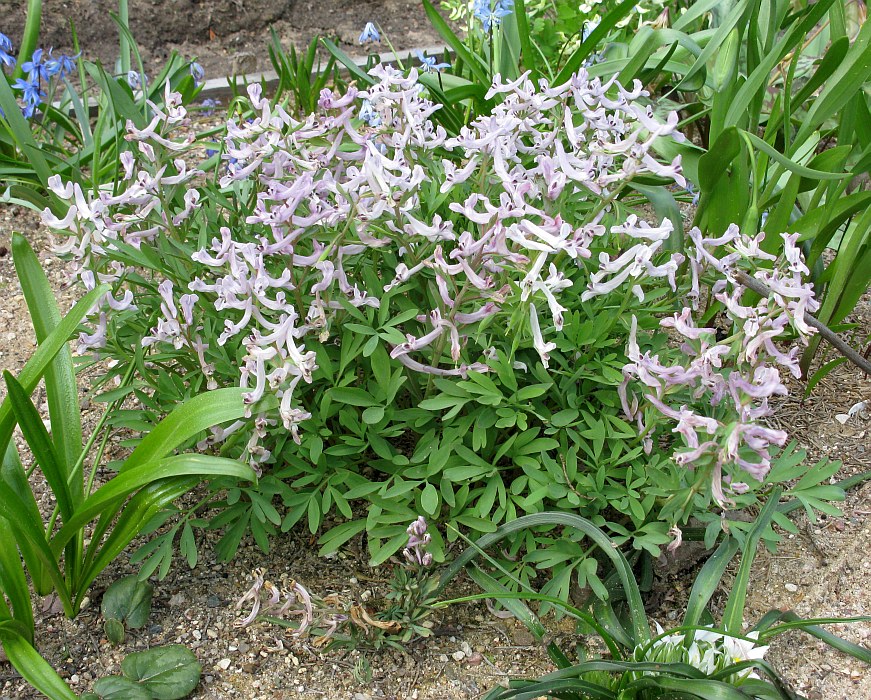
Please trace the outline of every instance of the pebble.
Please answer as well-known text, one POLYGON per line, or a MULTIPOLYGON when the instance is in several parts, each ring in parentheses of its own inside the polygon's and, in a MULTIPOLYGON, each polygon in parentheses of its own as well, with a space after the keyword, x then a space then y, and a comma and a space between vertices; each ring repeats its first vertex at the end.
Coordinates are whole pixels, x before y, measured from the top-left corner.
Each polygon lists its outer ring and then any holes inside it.
POLYGON ((218 667, 223 670, 227 670, 231 664, 231 660, 229 658, 225 658, 218 661, 217 664, 218 667))
POLYGON ((211 608, 215 608, 221 606, 221 599, 216 595, 212 594, 207 597, 206 602, 207 607, 211 608))
POLYGON ((480 652, 475 652, 469 656, 467 663, 472 666, 477 666, 483 663, 484 657, 480 652))
POLYGON ((784 584, 784 586, 787 591, 793 593, 797 592, 799 589, 798 585, 797 585, 793 583, 788 583, 784 584))
POLYGON ((456 661, 458 662, 464 660, 466 657, 465 651, 459 650, 452 654, 452 658, 456 661))

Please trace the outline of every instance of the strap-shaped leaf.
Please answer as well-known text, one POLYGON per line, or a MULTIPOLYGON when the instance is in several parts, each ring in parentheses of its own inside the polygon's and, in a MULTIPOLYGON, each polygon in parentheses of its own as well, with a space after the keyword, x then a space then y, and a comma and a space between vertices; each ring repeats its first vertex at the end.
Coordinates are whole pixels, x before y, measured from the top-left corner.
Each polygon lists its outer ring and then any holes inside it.
POLYGON ((195 436, 209 428, 225 422, 242 418, 248 408, 241 397, 246 390, 238 387, 232 387, 207 392, 194 397, 177 407, 152 430, 141 442, 120 468, 124 472, 142 464, 163 458, 195 436))
POLYGON ((8 398, 11 402, 14 414, 37 465, 43 473, 58 503, 61 514, 65 521, 72 517, 74 506, 67 481, 65 469, 37 410, 21 386, 8 371, 4 371, 3 376, 8 392, 8 398))
POLYGON ((86 499, 51 541, 53 552, 58 553, 74 534, 105 511, 149 483, 172 477, 196 476, 206 478, 225 476, 248 480, 253 480, 256 476, 251 468, 246 464, 233 460, 208 455, 186 454, 169 457, 158 461, 148 462, 120 473, 86 499))
POLYGON ((24 570, 17 549, 12 544, 15 540, 14 533, 6 520, 0 517, 0 542, 4 543, 0 548, 0 588, 8 598, 12 606, 12 614, 27 630, 27 640, 32 642, 34 630, 34 622, 30 592, 24 570))
MULTIPOLYGON (((80 408, 75 372, 69 347, 63 346, 45 372, 45 382, 52 432, 52 440, 58 454, 62 459, 62 467, 69 482, 73 504, 80 502, 82 498, 82 475, 71 475, 70 471, 77 462, 82 450, 82 434, 80 408)), ((61 322, 61 315, 48 280, 34 252, 25 238, 16 232, 12 239, 12 248, 16 271, 27 305, 38 343, 42 343, 61 322)))
POLYGON ((78 697, 34 648, 13 624, 7 621, 0 623, 0 641, 9 660, 16 669, 28 683, 52 700, 78 700, 78 697))

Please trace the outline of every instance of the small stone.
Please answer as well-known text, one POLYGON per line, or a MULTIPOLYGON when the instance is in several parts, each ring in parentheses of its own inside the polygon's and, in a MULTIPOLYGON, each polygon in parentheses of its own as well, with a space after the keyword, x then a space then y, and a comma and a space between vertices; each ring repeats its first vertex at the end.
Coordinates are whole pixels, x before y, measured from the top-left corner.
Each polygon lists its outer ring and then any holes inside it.
POLYGON ((212 594, 207 597, 206 602, 207 607, 211 608, 215 608, 221 606, 221 599, 216 595, 212 594))
POLYGON ((438 659, 440 663, 447 663, 448 659, 447 655, 443 654, 439 655, 438 659))
POLYGON ((169 600, 169 607, 179 607, 183 606, 186 602, 186 598, 183 593, 180 592, 173 595, 169 600))
POLYGON ((217 664, 218 667, 223 670, 227 670, 231 664, 231 660, 229 658, 225 658, 218 661, 217 664))
POLYGON ((217 639, 218 637, 218 632, 214 629, 211 628, 207 629, 206 634, 209 639, 217 639))
POLYGON ((472 666, 477 666, 483 663, 484 657, 480 652, 473 652, 469 657, 467 663, 472 666))
POLYGON ((799 589, 798 585, 797 585, 793 583, 786 583, 785 585, 784 583, 784 588, 789 592, 794 593, 798 591, 799 589))
POLYGON ((257 58, 254 53, 245 51, 235 53, 232 64, 232 73, 235 75, 242 75, 252 73, 257 70, 257 58))
POLYGON ((250 645, 244 641, 239 643, 238 647, 238 651, 242 653, 247 653, 250 649, 250 645))
POLYGON ((468 642, 464 641, 462 642, 461 643, 461 648, 466 656, 469 657, 473 654, 473 651, 471 647, 468 642))
POLYGON ((466 655, 464 651, 460 650, 456 651, 452 655, 453 660, 459 662, 465 659, 466 655))

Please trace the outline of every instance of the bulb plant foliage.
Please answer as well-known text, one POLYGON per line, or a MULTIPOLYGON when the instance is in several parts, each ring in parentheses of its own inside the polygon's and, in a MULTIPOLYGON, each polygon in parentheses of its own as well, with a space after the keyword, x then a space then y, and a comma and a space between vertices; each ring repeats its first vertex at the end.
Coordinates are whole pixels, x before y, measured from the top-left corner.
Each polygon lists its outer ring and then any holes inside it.
MULTIPOLYGON (((219 172, 207 176, 197 165, 193 137, 176 135, 188 120, 182 100, 167 87, 163 104, 151 103, 148 124, 129 124, 119 184, 94 194, 55 176, 49 189, 69 207, 59 215, 45 211, 44 222, 63 235, 58 248, 81 286, 110 285, 78 342, 78 352, 116 361, 104 381, 133 366, 137 376, 126 388, 144 407, 116 419, 141 429, 176 403, 211 387, 242 386, 249 411, 243 419, 213 429, 200 445, 246 460, 262 477, 255 487, 213 481, 219 513, 209 525, 224 528, 219 555, 230 557, 247 531, 266 549, 270 536, 304 519, 313 533, 332 522, 320 540, 325 553, 366 529, 373 563, 382 562, 405 544, 405 523, 423 513, 472 531, 489 532, 500 522, 553 507, 587 514, 622 542, 655 555, 690 518, 754 503, 784 434, 761 427, 770 396, 785 392, 778 367, 792 368, 794 355, 773 345, 791 328, 804 340, 800 309, 814 308, 797 249, 787 238, 785 259, 772 261, 735 228, 716 240, 692 231, 686 253, 673 252, 678 240, 672 220, 648 220, 645 192, 685 186, 679 158, 663 162, 652 148, 664 140, 680 140, 676 113, 658 120, 643 87, 591 78, 582 69, 563 84, 495 78, 486 97, 495 106, 451 137, 432 117, 440 109, 416 73, 377 65, 365 90, 321 91, 317 111, 299 120, 253 85, 226 126, 219 172), (759 261, 777 269, 754 273, 777 289, 771 299, 753 306, 730 273, 738 267, 752 272, 759 261), (721 297, 734 326, 720 342, 695 311, 721 297), (368 516, 355 519, 352 503, 367 502, 368 516)), ((527 532, 511 542, 523 578, 555 566, 554 587, 565 593, 573 574, 599 580, 581 542, 555 543, 527 532)), ((150 570, 167 565, 173 549, 169 540, 151 549, 150 570)), ((442 560, 445 542, 434 533, 430 554, 442 560)))

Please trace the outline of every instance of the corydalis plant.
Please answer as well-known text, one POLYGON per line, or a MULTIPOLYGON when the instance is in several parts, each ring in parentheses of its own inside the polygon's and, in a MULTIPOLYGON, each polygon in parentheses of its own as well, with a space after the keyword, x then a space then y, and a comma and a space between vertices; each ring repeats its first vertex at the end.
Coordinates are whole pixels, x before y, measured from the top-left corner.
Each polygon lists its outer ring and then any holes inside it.
MULTIPOLYGON (((133 286, 135 305, 156 289, 160 298, 148 303, 161 314, 143 344, 186 351, 205 376, 216 382, 211 354, 231 342, 243 348, 240 381, 252 406, 269 392, 280 399, 279 418, 297 441, 300 424, 311 416, 299 397, 300 387, 311 383, 317 366, 313 344, 329 342, 350 307, 377 307, 411 297, 419 310, 406 325, 404 340, 386 340, 389 355, 413 372, 444 377, 466 377, 470 371, 487 372, 490 347, 479 345, 480 330, 500 315, 531 340, 545 367, 554 346, 545 335, 563 328, 562 293, 578 284, 589 283, 588 295, 608 294, 628 281, 641 299, 644 279, 664 277, 673 289, 680 256, 654 262, 672 229, 668 221, 655 228, 631 216, 611 226, 613 203, 635 176, 652 174, 685 185, 677 159, 665 166, 650 152, 655 139, 676 134, 677 115, 661 124, 640 101, 646 94, 639 83, 629 89, 579 73, 562 86, 533 85, 526 75, 508 84, 497 77, 487 97, 498 102, 491 115, 478 119, 451 139, 428 118, 440 107, 428 100, 413 68, 407 75, 380 65, 371 72, 380 82, 364 92, 352 87, 343 96, 324 89, 319 104, 322 111, 300 122, 262 97, 260 85, 248 88, 253 119, 228 123, 223 155, 228 167, 219 184, 227 191, 246 192, 253 205, 241 225, 220 227, 220 236, 191 256, 191 277, 133 286), (590 278, 584 265, 598 239, 610 233, 635 244, 613 261, 605 253, 590 278), (361 122, 361 104, 370 111, 366 122, 361 122), (215 332, 215 318, 223 318, 223 331, 215 332)), ((55 182, 54 193, 73 204, 63 220, 46 214, 48 225, 75 233, 64 247, 85 285, 95 280, 121 282, 126 268, 117 260, 126 243, 137 248, 180 235, 199 205, 199 191, 189 186, 201 173, 179 157, 192 143, 171 139, 172 130, 187 121, 183 106, 169 93, 163 110, 152 104, 153 120, 144 130, 130 129, 128 137, 139 150, 123 154, 125 190, 88 199, 76 189, 55 182), (166 210, 167 188, 186 188, 182 210, 166 210)), ((105 346, 108 317, 116 310, 108 297, 95 332, 80 339, 80 350, 105 346)), ((262 415, 247 449, 254 464, 271 457, 258 438, 272 417, 262 415)), ((243 426, 241 422, 215 432, 213 440, 222 440, 243 426)))
POLYGON ((682 444, 675 452, 674 461, 711 477, 712 495, 721 506, 729 502, 722 486, 737 494, 747 492, 746 476, 762 482, 771 467, 772 446, 783 446, 788 436, 784 431, 769 428, 760 421, 772 413, 771 398, 788 394, 780 369, 786 369, 797 378, 801 377, 798 361, 799 344, 806 344, 815 330, 804 322, 804 314, 818 309, 811 284, 802 281, 808 272, 796 243, 797 235, 784 235, 784 257, 780 260, 760 249, 764 234, 751 238, 732 226, 719 238, 705 239, 697 228, 690 231, 691 306, 659 322, 662 327, 671 329, 680 346, 682 362, 665 364, 657 353, 641 352, 634 317, 627 354, 630 361, 622 370, 626 378, 619 390, 625 415, 637 421, 648 451, 652 449, 653 434, 648 419, 652 411, 678 423, 672 432, 679 434, 682 444), (722 340, 714 327, 697 327, 693 315, 698 308, 701 277, 712 273, 711 298, 722 306, 730 330, 722 340), (769 297, 751 301, 752 294, 735 279, 735 271, 742 268, 754 269, 753 276, 773 290, 769 297), (794 337, 798 340, 786 353, 779 347, 794 337), (633 388, 641 386, 641 403, 633 388), (755 269, 760 262, 775 267, 755 269))

